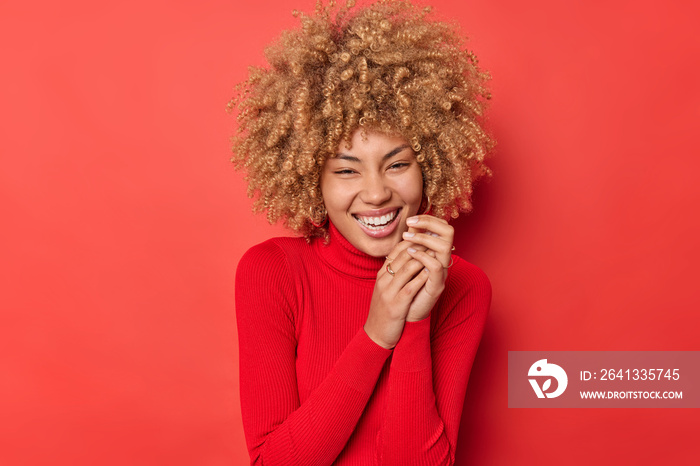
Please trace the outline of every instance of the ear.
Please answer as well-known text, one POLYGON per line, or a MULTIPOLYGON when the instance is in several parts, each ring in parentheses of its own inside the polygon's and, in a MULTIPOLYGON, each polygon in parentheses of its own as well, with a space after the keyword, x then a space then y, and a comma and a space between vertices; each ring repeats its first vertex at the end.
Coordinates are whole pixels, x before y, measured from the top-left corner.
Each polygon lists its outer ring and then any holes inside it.
POLYGON ((319 228, 323 227, 328 221, 327 211, 324 204, 311 209, 310 216, 310 222, 314 227, 319 228))

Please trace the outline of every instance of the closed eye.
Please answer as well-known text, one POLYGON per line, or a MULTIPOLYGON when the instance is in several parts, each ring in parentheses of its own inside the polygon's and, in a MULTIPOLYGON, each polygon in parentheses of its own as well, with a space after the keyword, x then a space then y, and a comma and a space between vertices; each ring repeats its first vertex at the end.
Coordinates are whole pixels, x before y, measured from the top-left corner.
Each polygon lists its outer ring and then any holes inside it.
POLYGON ((393 164, 388 168, 392 169, 398 169, 403 168, 410 165, 408 162, 398 162, 394 164, 393 164))
POLYGON ((335 174, 351 174, 355 173, 355 171, 350 169, 342 169, 340 170, 334 171, 335 174))

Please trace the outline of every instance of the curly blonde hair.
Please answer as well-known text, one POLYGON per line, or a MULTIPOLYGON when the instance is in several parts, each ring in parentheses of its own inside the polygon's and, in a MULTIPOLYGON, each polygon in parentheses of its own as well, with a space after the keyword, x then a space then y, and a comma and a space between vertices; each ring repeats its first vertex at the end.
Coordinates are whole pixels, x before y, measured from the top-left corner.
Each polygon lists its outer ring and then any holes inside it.
POLYGON ((485 100, 491 97, 485 85, 490 76, 479 68, 474 53, 462 49, 462 41, 454 25, 429 19, 430 7, 419 8, 406 1, 381 1, 353 11, 354 1, 349 0, 345 7, 336 8, 332 0, 325 6, 318 0, 314 15, 292 12, 301 19, 301 28, 285 31, 265 52, 270 68, 250 67, 248 79, 236 86, 236 93, 227 106, 229 110, 237 109, 238 133, 232 138, 233 164, 247 172, 248 195, 255 198, 254 212, 266 211, 270 224, 282 220, 287 227, 307 237, 327 236, 324 205, 320 190, 320 175, 326 159, 334 156, 341 142, 349 143, 352 134, 358 128, 401 136, 411 144, 423 174, 423 190, 434 215, 445 219, 470 210, 473 183, 478 177, 492 173, 482 162, 494 143, 480 122, 485 100))

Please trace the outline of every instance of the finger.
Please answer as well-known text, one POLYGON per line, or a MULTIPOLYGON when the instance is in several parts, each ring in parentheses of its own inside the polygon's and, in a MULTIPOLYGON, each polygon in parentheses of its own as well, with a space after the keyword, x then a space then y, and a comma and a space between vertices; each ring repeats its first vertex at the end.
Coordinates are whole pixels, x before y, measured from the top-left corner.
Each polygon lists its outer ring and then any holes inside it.
POLYGON ((387 264, 393 264, 390 268, 394 271, 399 269, 403 263, 411 258, 405 252, 406 249, 411 246, 411 243, 406 241, 400 241, 394 248, 386 257, 383 267, 379 270, 378 275, 378 280, 387 274, 390 278, 394 275, 388 272, 387 264), (395 263, 396 260, 400 257, 403 252, 405 256, 402 259, 395 263))
POLYGON ((413 247, 422 250, 426 250, 426 246, 414 244, 408 241, 401 241, 387 257, 386 262, 392 264, 391 269, 395 271, 399 270, 405 263, 411 260, 410 255, 405 251, 409 247, 413 247))
POLYGON ((428 253, 424 251, 420 251, 410 247, 407 251, 410 256, 415 260, 419 262, 432 273, 436 273, 441 272, 446 269, 438 259, 431 257, 428 253))
MULTIPOLYGON (((435 252, 424 247, 424 246, 413 243, 415 245, 412 247, 420 249, 425 249, 430 256, 435 257, 435 252)), ((413 227, 409 227, 408 229, 408 233, 416 233, 423 232, 418 229, 413 227)), ((433 233, 434 237, 439 235, 433 233)))
POLYGON ((428 280, 426 284, 426 290, 431 296, 435 296, 441 292, 444 287, 446 276, 445 272, 446 270, 438 260, 429 256, 426 252, 409 248, 407 252, 424 265, 424 270, 428 270, 428 280))
POLYGON ((411 227, 409 226, 407 231, 409 232, 413 232, 414 233, 418 232, 418 229, 414 227, 411 227))
POLYGON ((399 293, 399 296, 410 301, 413 299, 420 290, 425 285, 429 278, 430 273, 429 270, 423 267, 419 273, 412 279, 402 287, 399 293))
POLYGON ((394 248, 387 256, 387 258, 390 262, 396 259, 400 253, 404 251, 409 247, 411 247, 411 243, 408 241, 400 241, 394 248))
POLYGON ((455 230, 445 220, 429 215, 423 214, 407 218, 407 226, 410 228, 416 228, 435 232, 442 236, 450 236, 450 230, 455 230))
POLYGON ((407 262, 399 269, 394 269, 393 263, 389 265, 395 272, 392 281, 388 285, 388 291, 392 292, 396 294, 424 268, 425 268, 422 262, 411 258, 408 262, 407 262))
POLYGON ((426 249, 431 250, 436 254, 432 256, 438 258, 446 267, 449 262, 451 254, 452 244, 442 238, 435 237, 427 233, 410 233, 406 232, 404 235, 405 240, 421 245, 425 246, 426 249))
POLYGON ((410 217, 407 221, 409 225, 408 231, 414 233, 420 232, 428 234, 432 236, 440 238, 450 243, 450 248, 454 240, 454 228, 444 220, 430 215, 417 215, 419 216, 410 217))
POLYGON ((384 265, 377 276, 385 274, 385 273, 391 277, 395 276, 395 272, 401 269, 409 261, 413 260, 410 255, 406 251, 407 248, 412 247, 422 250, 426 250, 425 246, 414 244, 408 241, 402 241, 396 245, 392 251, 386 258, 384 265), (392 272, 388 272, 390 268, 392 272))

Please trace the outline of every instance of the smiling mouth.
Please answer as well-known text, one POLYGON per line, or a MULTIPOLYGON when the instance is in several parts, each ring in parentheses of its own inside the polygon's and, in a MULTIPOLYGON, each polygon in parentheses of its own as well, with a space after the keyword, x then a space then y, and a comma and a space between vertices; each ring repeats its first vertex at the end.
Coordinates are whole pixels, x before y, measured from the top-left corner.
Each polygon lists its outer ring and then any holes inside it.
POLYGON ((385 215, 373 217, 353 215, 357 222, 363 226, 371 231, 380 231, 386 228, 394 223, 399 216, 400 208, 385 215))

